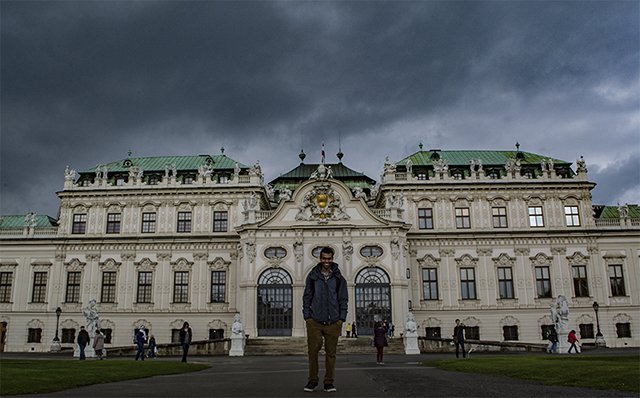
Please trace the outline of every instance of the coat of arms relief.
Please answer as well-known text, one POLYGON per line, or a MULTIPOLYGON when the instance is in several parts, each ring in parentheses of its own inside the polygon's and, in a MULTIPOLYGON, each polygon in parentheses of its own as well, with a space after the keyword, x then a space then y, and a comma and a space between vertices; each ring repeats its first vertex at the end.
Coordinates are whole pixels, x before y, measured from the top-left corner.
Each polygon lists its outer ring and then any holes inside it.
POLYGON ((313 185, 313 189, 304 195, 302 203, 295 218, 297 220, 316 221, 321 224, 327 223, 328 221, 347 220, 351 218, 345 213, 345 207, 339 194, 332 188, 330 182, 320 182, 313 185))

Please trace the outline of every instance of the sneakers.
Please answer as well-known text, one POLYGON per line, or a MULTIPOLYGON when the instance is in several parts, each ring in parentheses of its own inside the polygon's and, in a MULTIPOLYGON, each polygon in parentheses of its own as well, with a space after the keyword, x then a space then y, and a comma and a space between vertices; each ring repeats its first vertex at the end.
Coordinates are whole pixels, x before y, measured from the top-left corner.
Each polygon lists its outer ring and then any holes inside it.
POLYGON ((336 392, 337 390, 333 384, 324 384, 324 391, 327 392, 336 392))
POLYGON ((316 382, 309 381, 305 387, 304 386, 304 391, 309 392, 313 392, 316 387, 317 387, 318 383, 316 382))

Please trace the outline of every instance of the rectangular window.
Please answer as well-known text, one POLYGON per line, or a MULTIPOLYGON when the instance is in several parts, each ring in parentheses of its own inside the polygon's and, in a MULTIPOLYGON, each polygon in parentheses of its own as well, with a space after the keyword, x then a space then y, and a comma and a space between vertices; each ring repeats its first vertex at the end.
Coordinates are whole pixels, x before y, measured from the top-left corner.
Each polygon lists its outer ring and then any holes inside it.
POLYGON ((455 208, 456 224, 456 228, 461 229, 469 229, 470 227, 470 212, 469 208, 455 208))
POLYGON ((437 268, 422 268, 423 282, 423 294, 424 300, 438 300, 438 291, 437 268))
POLYGON ((211 303, 220 302, 225 302, 226 296, 226 271, 212 271, 211 276, 211 303))
POLYGON ((550 274, 549 267, 535 267, 537 298, 552 298, 551 285, 550 274))
POLYGON ((121 214, 119 213, 108 213, 107 216, 107 228, 106 233, 109 234, 118 234, 120 233, 121 223, 121 214))
POLYGON ((506 208, 504 207, 493 207, 492 209, 493 227, 496 228, 507 228, 508 226, 507 221, 507 217, 506 208))
POLYGON ((13 272, 0 272, 0 302, 5 303, 11 303, 11 294, 12 286, 13 272))
POLYGON ((179 343, 180 341, 180 329, 171 329, 171 342, 174 343, 179 343))
POLYGON ((572 269, 573 275, 573 279, 574 291, 575 297, 589 297, 588 285, 586 271, 586 266, 573 266, 572 269))
POLYGON ((65 344, 63 343, 71 344, 76 342, 76 329, 74 328, 62 328, 61 331, 61 343, 65 344))
POLYGON ((228 212, 226 211, 214 211, 213 228, 213 232, 227 232, 228 228, 228 212))
POLYGON ((28 331, 28 335, 27 342, 30 343, 41 343, 42 332, 42 328, 29 328, 28 331))
POLYGON ((472 340, 480 340, 480 337, 479 326, 465 326, 465 332, 464 330, 465 335, 465 339, 472 340))
POLYGON ((431 208, 419 208, 418 213, 419 229, 433 229, 433 212, 431 208))
POLYGON ((627 322, 625 323, 616 323, 616 329, 617 337, 620 338, 632 338, 630 324, 631 323, 627 322))
POLYGON ((581 339, 590 339, 594 338, 594 326, 591 322, 590 324, 579 324, 580 336, 581 339))
POLYGON ((499 295, 500 299, 513 299, 514 297, 513 279, 511 267, 498 267, 498 277, 499 295))
POLYGON ((178 212, 178 217, 177 232, 182 232, 186 233, 191 232, 191 227, 192 213, 190 212, 178 212))
POLYGON ((47 272, 35 272, 34 275, 33 285, 32 300, 33 303, 44 303, 46 299, 47 277, 47 272))
POLYGON ((579 215, 578 206, 564 206, 566 224, 568 227, 571 226, 580 226, 580 220, 579 215))
POLYGON ((518 328, 517 324, 512 326, 503 326, 503 336, 505 341, 515 341, 519 340, 518 335, 518 328))
POLYGON ((541 206, 529 206, 528 209, 529 219, 529 223, 530 227, 544 227, 543 210, 541 206))
POLYGON ((475 272, 474 268, 460 268, 461 291, 463 300, 475 300, 476 298, 475 276, 475 272))
POLYGON ((81 276, 81 272, 74 271, 72 272, 67 272, 67 281, 65 298, 65 302, 70 303, 78 303, 80 300, 80 292, 81 276))
POLYGON ((609 272, 611 291, 611 296, 625 296, 625 287, 623 275, 622 265, 609 265, 609 272))
POLYGON ((72 234, 84 234, 86 233, 86 229, 87 215, 85 214, 74 214, 73 217, 72 230, 72 234))
POLYGON ((116 297, 116 279, 117 273, 114 271, 106 271, 102 273, 102 280, 101 303, 115 303, 116 297))
POLYGON ((156 214, 157 213, 153 212, 142 213, 142 233, 155 233, 156 231, 156 214))
POLYGON ((111 344, 112 342, 112 338, 113 330, 110 328, 104 328, 106 329, 101 329, 101 330, 105 337, 105 339, 104 343, 107 344, 111 344))
POLYGON ((551 333, 555 326, 553 325, 541 325, 542 339, 545 340, 549 340, 551 333))
POLYGON ((174 286, 173 303, 188 303, 189 301, 188 293, 189 283, 189 271, 176 271, 174 274, 174 286))
POLYGON ((427 174, 423 172, 419 172, 416 174, 417 180, 427 180, 428 178, 427 174))
POLYGON ((137 303, 151 303, 152 295, 152 272, 148 271, 142 271, 138 273, 138 284, 137 299, 137 303))
POLYGON ((426 327, 426 337, 429 338, 437 338, 437 339, 441 338, 441 328, 439 327, 426 327))

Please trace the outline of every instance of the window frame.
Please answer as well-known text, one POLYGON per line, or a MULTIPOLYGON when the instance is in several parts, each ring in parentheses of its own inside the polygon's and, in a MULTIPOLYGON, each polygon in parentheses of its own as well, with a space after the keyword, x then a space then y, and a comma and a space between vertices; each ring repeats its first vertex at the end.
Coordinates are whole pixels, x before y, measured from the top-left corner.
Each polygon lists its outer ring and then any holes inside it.
POLYGON ((611 296, 626 296, 626 291, 624 279, 624 273, 622 264, 608 264, 611 296), (614 275, 612 275, 611 271, 614 271, 614 275), (619 274, 617 272, 619 269, 619 274))
POLYGON ((116 301, 117 271, 103 271, 101 279, 101 303, 115 303, 116 301), (105 278, 108 276, 110 278, 105 278))
POLYGON ((498 283, 498 287, 499 299, 515 299, 515 293, 513 281, 513 267, 497 267, 498 283), (506 274, 508 270, 508 276, 506 274), (504 295, 502 294, 504 289, 504 295))
POLYGON ((456 229, 470 229, 471 225, 470 208, 468 207, 456 207, 455 209, 456 229), (466 220, 466 225, 465 223, 466 220))
POLYGON ((28 343, 41 343, 42 341, 42 328, 28 328, 27 344, 28 343))
POLYGON ((33 277, 32 294, 31 301, 33 303, 46 303, 47 294, 48 272, 44 271, 37 271, 33 273, 33 277))
POLYGON ((80 271, 67 271, 66 280, 65 299, 65 303, 80 303, 80 290, 81 286, 82 274, 80 271))
POLYGON ((192 211, 179 211, 177 215, 177 233, 192 233, 192 211), (188 214, 188 219, 187 217, 188 214))
POLYGON ((475 267, 460 267, 459 270, 460 283, 461 293, 461 300, 477 300, 477 293, 475 273, 475 267), (471 273, 471 278, 469 278, 469 273, 471 273), (462 274, 464 270, 464 275, 462 274))
POLYGON ((152 303, 153 298, 152 294, 153 294, 153 271, 138 271, 137 280, 136 303, 152 303))
POLYGON ((141 227, 141 233, 154 233, 156 232, 157 212, 143 212, 142 214, 141 227), (153 219, 151 219, 151 216, 153 216, 153 219))
POLYGON ((493 228, 508 228, 507 208, 502 206, 492 207, 492 220, 493 228), (502 210, 504 214, 500 214, 502 210), (495 214, 497 210, 498 214, 495 214))
POLYGON ((9 271, 0 272, 0 303, 11 303, 12 294, 13 276, 13 272, 9 271))
POLYGON ((422 230, 429 229, 434 229, 433 214, 433 208, 418 208, 418 229, 422 230))
POLYGON ((106 234, 120 234, 121 230, 121 227, 122 213, 117 212, 119 213, 107 213, 107 217, 106 234))
POLYGON ((74 234, 86 234, 87 218, 87 214, 85 213, 74 213, 72 217, 72 228, 71 233, 74 234))
POLYGON ((575 205, 565 205, 564 207, 565 223, 567 227, 581 227, 579 212, 579 206, 575 205), (575 209, 575 213, 573 212, 575 209))
POLYGON ((189 303, 189 293, 190 271, 174 271, 173 280, 173 303, 177 303, 184 304, 189 303))
POLYGON ((228 232, 228 211, 213 211, 213 232, 228 232))
POLYGON ((543 206, 528 206, 529 227, 536 228, 540 228, 544 227, 544 213, 543 206))
POLYGON ((587 273, 586 265, 572 265, 572 276, 574 291, 574 297, 589 297, 589 291, 587 273), (576 276, 576 270, 578 274, 576 276))
POLYGON ((534 274, 536 281, 536 292, 537 298, 552 298, 551 272, 550 267, 548 266, 536 266, 534 270, 534 274), (547 292, 544 287, 548 287, 548 294, 544 294, 547 292), (540 271, 540 274, 537 272, 540 271))
POLYGON ((226 270, 212 270, 211 273, 210 298, 210 303, 226 303, 226 270))
POLYGON ((438 277, 438 269, 434 267, 422 267, 423 293, 423 300, 427 300, 431 301, 435 300, 439 300, 438 277), (435 297, 433 295, 435 289, 435 297), (429 297, 427 297, 427 293, 429 293, 429 297), (433 275, 436 278, 432 278, 433 275))
POLYGON ((504 341, 519 341, 519 333, 518 326, 516 325, 504 325, 503 328, 503 337, 504 341))

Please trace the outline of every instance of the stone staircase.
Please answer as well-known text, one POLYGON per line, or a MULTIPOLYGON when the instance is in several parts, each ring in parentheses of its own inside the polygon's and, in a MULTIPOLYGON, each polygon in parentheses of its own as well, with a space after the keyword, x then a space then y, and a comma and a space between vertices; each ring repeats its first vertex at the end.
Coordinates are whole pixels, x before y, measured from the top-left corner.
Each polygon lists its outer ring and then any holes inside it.
MULTIPOLYGON (((263 337, 252 337, 247 340, 245 348, 245 355, 249 356, 270 355, 307 355, 307 341, 306 337, 275 337, 271 338, 263 337)), ((371 337, 364 337, 352 338, 340 337, 338 344, 338 354, 374 354, 375 348, 370 345, 371 341, 371 337)), ((393 338, 389 340, 389 346, 385 348, 385 353, 394 354, 404 354, 404 348, 402 338, 393 338)))

